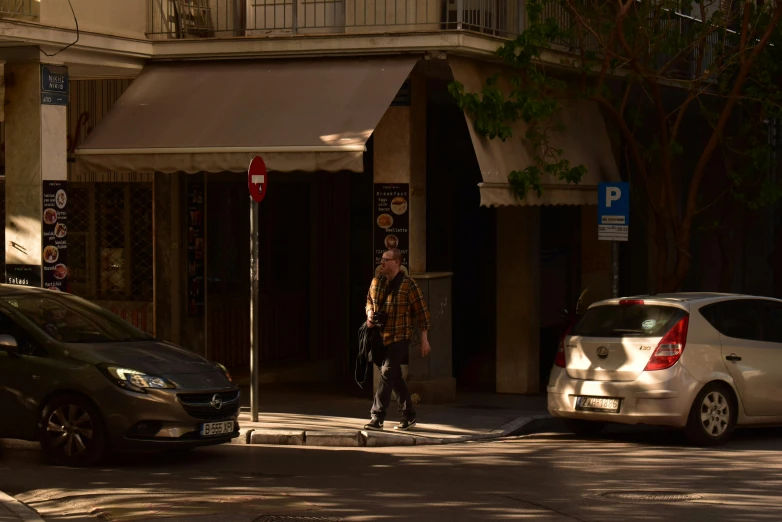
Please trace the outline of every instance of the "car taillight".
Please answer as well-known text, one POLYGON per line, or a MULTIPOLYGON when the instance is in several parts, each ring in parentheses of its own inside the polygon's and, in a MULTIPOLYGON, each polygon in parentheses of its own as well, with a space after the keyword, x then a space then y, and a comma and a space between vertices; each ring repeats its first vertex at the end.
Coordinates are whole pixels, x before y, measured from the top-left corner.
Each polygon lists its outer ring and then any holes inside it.
POLYGON ((682 354, 686 344, 689 322, 689 316, 685 316, 673 326, 661 340, 646 366, 644 371, 653 371, 666 369, 671 367, 678 361, 682 354))
POLYGON ((556 355, 554 362, 555 366, 562 368, 566 368, 566 360, 564 350, 563 342, 560 342, 556 355))
POLYGON ((573 323, 572 325, 568 326, 561 338, 555 358, 554 363, 556 367, 566 368, 566 361, 564 348, 565 340, 568 336, 573 327, 573 323))
POLYGON ((641 300, 624 299, 619 301, 619 304, 624 306, 627 305, 643 305, 646 303, 642 300, 641 300))

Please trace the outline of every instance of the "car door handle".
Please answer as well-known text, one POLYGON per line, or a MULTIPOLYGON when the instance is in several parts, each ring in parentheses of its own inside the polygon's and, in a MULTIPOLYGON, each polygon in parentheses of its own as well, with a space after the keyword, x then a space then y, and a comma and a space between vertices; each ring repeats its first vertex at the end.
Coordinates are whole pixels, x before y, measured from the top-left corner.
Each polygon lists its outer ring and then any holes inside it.
POLYGON ((726 355, 726 359, 730 361, 739 361, 742 359, 741 357, 736 355, 737 354, 732 354, 727 356, 726 355))

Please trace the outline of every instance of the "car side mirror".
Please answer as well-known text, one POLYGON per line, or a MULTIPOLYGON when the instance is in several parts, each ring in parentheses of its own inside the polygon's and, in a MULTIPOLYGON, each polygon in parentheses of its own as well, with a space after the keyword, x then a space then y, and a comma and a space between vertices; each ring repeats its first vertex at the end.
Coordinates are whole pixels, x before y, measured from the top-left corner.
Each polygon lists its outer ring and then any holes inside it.
POLYGON ((16 339, 11 335, 4 334, 0 334, 0 350, 4 350, 9 353, 14 354, 18 354, 18 344, 16 339))

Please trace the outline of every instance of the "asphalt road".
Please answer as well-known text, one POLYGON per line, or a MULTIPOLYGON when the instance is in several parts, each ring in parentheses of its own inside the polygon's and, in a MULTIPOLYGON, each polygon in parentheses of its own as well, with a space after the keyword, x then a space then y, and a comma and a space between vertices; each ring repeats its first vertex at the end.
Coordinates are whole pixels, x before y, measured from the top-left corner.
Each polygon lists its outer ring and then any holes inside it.
POLYGON ((119 455, 97 469, 52 468, 44 465, 36 447, 3 441, 0 457, 0 489, 33 506, 48 521, 102 520, 107 521, 154 520, 206 522, 218 521, 329 520, 502 520, 580 521, 673 520, 720 522, 781 520, 782 514, 782 430, 745 430, 726 446, 714 449, 692 447, 674 432, 644 428, 622 428, 593 441, 560 434, 537 435, 492 442, 410 448, 344 449, 248 446, 237 445, 198 450, 186 455, 119 455), (650 493, 668 495, 661 499, 638 498, 650 493))

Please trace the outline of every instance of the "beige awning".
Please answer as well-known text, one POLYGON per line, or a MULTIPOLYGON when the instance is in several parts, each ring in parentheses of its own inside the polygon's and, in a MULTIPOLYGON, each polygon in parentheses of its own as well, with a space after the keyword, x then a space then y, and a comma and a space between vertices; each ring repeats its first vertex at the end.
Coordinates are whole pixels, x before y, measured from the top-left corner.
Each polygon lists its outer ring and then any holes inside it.
MULTIPOLYGON (((552 146, 563 150, 563 156, 574 166, 582 164, 587 168, 587 174, 579 184, 569 184, 552 176, 543 179, 544 194, 540 197, 535 193, 527 193, 522 200, 517 197, 508 183, 508 174, 514 170, 522 170, 533 163, 532 156, 524 142, 525 122, 514 122, 512 126, 513 136, 504 142, 498 138, 491 140, 476 134, 471 117, 465 115, 483 180, 479 185, 482 206, 532 205, 597 205, 597 184, 602 181, 620 181, 619 174, 605 123, 596 103, 583 100, 566 102, 566 109, 558 116, 565 129, 563 132, 554 132, 550 134, 552 146)), ((458 58, 448 58, 455 79, 463 84, 466 92, 480 92, 487 78, 501 70, 499 66, 458 58)))
POLYGON ((364 145, 416 63, 416 57, 374 57, 366 59, 314 59, 310 60, 197 62, 148 65, 130 86, 76 152, 81 169, 93 171, 140 172, 146 171, 195 173, 200 172, 246 171, 253 156, 261 155, 270 171, 362 171, 364 145))

